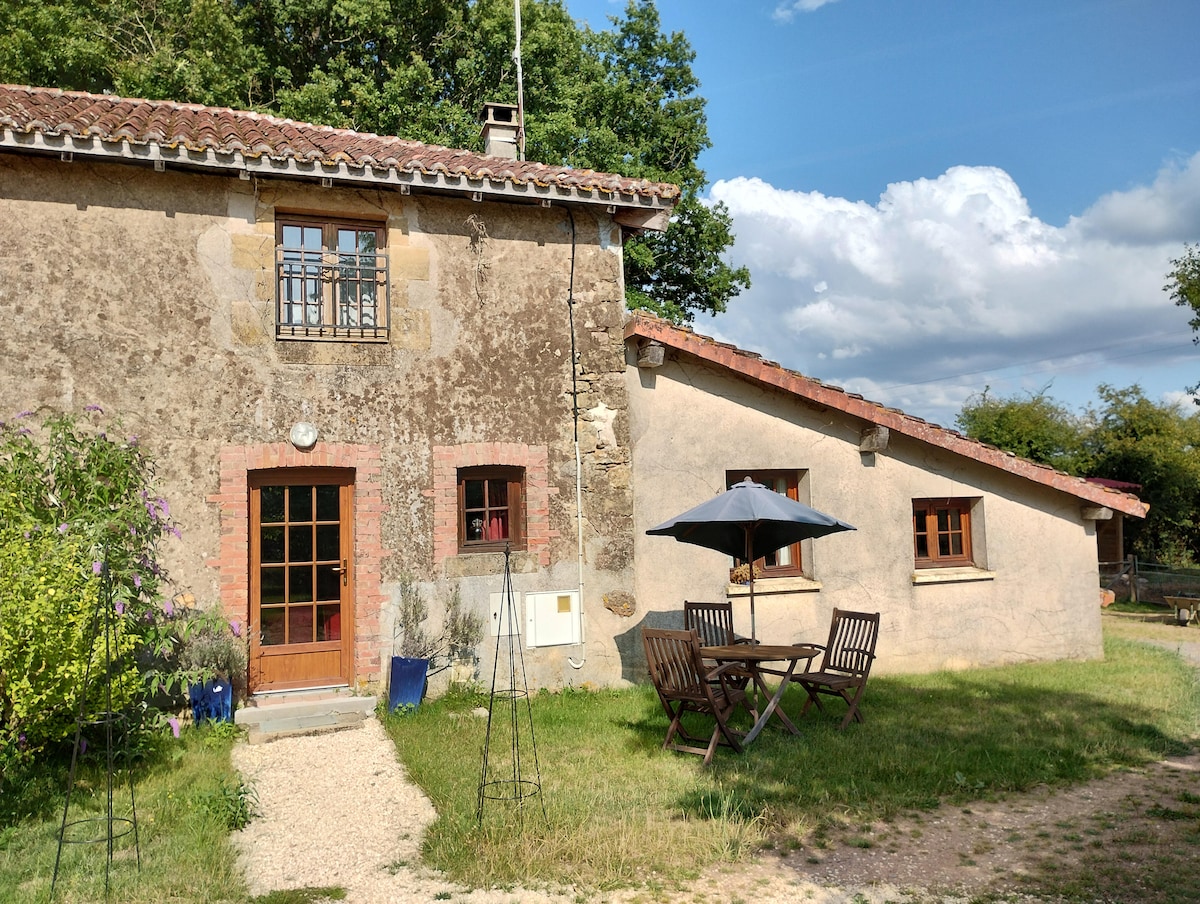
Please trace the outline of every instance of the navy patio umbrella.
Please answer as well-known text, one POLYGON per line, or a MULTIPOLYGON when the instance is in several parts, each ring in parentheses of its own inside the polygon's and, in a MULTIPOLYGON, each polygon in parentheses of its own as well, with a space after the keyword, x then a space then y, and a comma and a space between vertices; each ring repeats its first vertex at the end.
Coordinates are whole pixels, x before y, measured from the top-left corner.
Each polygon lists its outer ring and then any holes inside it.
POLYGON ((851 525, 789 498, 747 477, 723 493, 647 531, 649 535, 671 536, 680 541, 719 551, 750 563, 750 582, 751 638, 756 639, 755 622, 753 562, 769 553, 801 540, 856 528, 851 525))

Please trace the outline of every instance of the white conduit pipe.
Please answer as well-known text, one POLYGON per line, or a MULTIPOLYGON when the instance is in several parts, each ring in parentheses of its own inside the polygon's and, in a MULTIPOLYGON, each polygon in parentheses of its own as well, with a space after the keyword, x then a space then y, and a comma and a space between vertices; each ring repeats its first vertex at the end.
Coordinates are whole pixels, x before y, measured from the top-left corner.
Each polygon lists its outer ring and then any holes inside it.
POLYGON ((584 630, 585 624, 582 613, 584 581, 584 551, 583 528, 581 463, 580 444, 577 435, 575 440, 576 484, 577 526, 578 560, 578 589, 580 609, 580 645, 584 651, 584 657, 578 662, 568 656, 568 663, 576 670, 581 669, 586 661, 586 650, 584 630))
POLYGON ((572 210, 566 207, 571 229, 571 251, 568 296, 568 305, 571 346, 572 397, 576 490, 577 525, 578 587, 580 630, 579 646, 583 648, 583 657, 578 661, 571 657, 567 660, 571 667, 578 670, 586 664, 586 642, 583 613, 584 587, 584 523, 582 501, 582 466, 579 437, 579 418, 577 380, 578 366, 575 337, 573 293, 576 255, 576 226, 572 210))

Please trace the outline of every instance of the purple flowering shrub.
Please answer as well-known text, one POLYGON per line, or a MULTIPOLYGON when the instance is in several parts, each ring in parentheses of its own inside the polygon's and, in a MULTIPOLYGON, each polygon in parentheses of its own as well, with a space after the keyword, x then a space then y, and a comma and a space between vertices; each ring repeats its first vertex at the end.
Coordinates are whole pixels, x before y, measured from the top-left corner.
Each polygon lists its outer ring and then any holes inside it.
POLYGON ((84 674, 90 669, 89 692, 83 706, 85 720, 104 710, 110 692, 113 709, 122 712, 132 733, 145 732, 167 726, 167 714, 154 710, 154 700, 179 691, 186 678, 173 657, 178 627, 162 608, 163 573, 157 563, 160 543, 178 533, 165 500, 154 491, 154 464, 134 438, 122 440, 119 423, 105 421, 99 406, 89 406, 82 418, 53 413, 40 422, 28 411, 0 425, 0 789, 7 772, 43 751, 59 748, 74 735, 84 674), (95 631, 95 618, 107 611, 116 626, 118 642, 106 652, 103 631, 95 631), (108 680, 103 680, 106 659, 109 663, 108 680))

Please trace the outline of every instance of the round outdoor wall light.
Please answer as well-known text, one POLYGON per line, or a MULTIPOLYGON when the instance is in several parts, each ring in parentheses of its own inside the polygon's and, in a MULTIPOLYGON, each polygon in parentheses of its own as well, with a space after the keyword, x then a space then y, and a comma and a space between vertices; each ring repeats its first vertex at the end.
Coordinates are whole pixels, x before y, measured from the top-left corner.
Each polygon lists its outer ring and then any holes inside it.
POLYGON ((310 423, 304 422, 297 422, 291 429, 289 437, 291 442, 297 449, 306 451, 314 447, 318 438, 318 431, 316 427, 310 423))

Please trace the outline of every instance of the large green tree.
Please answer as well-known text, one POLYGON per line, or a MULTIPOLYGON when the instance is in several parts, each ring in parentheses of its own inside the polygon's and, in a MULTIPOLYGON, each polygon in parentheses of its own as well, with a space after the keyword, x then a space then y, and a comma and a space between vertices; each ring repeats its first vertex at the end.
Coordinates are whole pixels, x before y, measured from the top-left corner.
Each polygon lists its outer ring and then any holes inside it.
MULTIPOLYGON (((17 0, 0 5, 0 80, 262 110, 308 121, 456 147, 481 149, 477 115, 485 101, 516 102, 515 19, 511 0, 17 0)), ((747 269, 730 267, 724 256, 734 239, 727 209, 699 200, 707 180, 697 160, 710 143, 691 47, 683 33, 664 34, 654 0, 629 0, 622 16, 610 18, 610 28, 597 30, 575 23, 560 0, 522 0, 522 45, 527 157, 544 162, 680 184, 684 194, 666 232, 632 237, 626 244, 627 301, 681 323, 701 312, 718 313, 750 283, 747 269)))
POLYGON ((1146 520, 1130 524, 1133 550, 1140 557, 1169 564, 1194 565, 1200 561, 1200 453, 1200 412, 1185 414, 1177 406, 1148 400, 1138 385, 1120 390, 1104 384, 1097 388, 1102 404, 1092 415, 1095 423, 1087 439, 1090 475, 1140 483, 1139 496, 1151 505, 1146 520))
MULTIPOLYGON (((1171 261, 1171 269, 1167 275, 1167 282, 1164 289, 1178 306, 1192 308, 1192 317, 1189 323, 1194 332, 1200 332, 1200 245, 1185 245, 1184 253, 1171 261)), ((1196 385, 1189 387, 1188 391, 1195 394, 1200 393, 1200 381, 1196 385)), ((1194 342, 1200 345, 1200 336, 1194 338, 1194 342)), ((1200 395, 1194 401, 1200 405, 1200 395)))
POLYGON ((247 106, 262 97, 256 89, 263 60, 255 44, 246 41, 236 6, 223 0, 11 0, 0 4, 0 82, 38 85, 230 106, 247 106))
POLYGON ((1078 476, 1084 464, 1083 451, 1087 428, 1086 421, 1046 395, 1045 389, 1035 394, 1005 398, 993 396, 987 388, 981 393, 969 398, 956 418, 957 425, 970 437, 1032 460, 1078 476))
POLYGON ((1195 565, 1200 557, 1200 412, 1183 413, 1177 406, 1148 400, 1138 385, 1120 390, 1103 384, 1097 390, 1099 404, 1080 416, 1042 392, 1029 396, 993 397, 986 391, 970 399, 955 420, 966 435, 1030 459, 1059 468, 1077 476, 1110 478, 1139 485, 1138 495, 1151 506, 1146 520, 1130 521, 1126 536, 1131 552, 1147 560, 1176 565, 1195 565))

